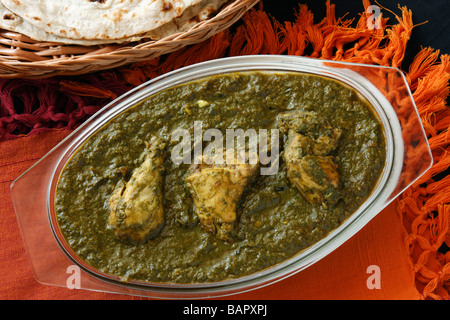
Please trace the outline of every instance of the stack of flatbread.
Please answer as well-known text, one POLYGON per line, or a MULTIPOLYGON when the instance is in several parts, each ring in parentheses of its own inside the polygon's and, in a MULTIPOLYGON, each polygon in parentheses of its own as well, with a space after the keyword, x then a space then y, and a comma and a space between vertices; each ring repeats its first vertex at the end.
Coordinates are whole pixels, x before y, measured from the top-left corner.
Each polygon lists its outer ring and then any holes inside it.
POLYGON ((92 45, 130 42, 145 39, 158 40, 173 34, 188 30, 198 23, 207 19, 217 12, 229 0, 0 0, 0 28, 23 34, 36 41, 55 42, 66 44, 83 45, 92 45))

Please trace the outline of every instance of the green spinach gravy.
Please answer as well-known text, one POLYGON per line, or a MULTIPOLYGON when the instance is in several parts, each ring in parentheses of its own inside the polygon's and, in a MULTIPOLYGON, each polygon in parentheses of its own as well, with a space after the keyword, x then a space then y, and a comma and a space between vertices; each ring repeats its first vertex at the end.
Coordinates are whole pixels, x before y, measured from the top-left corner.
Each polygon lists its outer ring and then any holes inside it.
MULTIPOLYGON (((277 264, 292 257, 323 238, 353 213, 369 196, 385 164, 386 148, 382 126, 370 106, 356 91, 332 79, 300 73, 241 72, 208 77, 164 90, 119 114, 91 136, 74 154, 65 166, 58 183, 55 199, 55 208, 58 225, 67 243, 76 255, 100 272, 119 277, 124 281, 134 280, 148 282, 183 283, 215 282, 245 276, 277 264), (186 189, 185 178, 189 164, 174 164, 170 156, 170 150, 176 142, 171 141, 171 132, 180 127, 193 132, 194 121, 202 121, 203 129, 215 128, 220 130, 274 128, 278 115, 295 111, 316 112, 341 132, 336 149, 331 152, 339 177, 340 198, 332 207, 308 202, 287 177, 286 164, 280 156, 279 170, 274 175, 260 175, 247 185, 237 206, 237 217, 234 241, 225 241, 204 230, 195 212, 192 197, 186 189), (156 236, 140 243, 119 240, 108 226, 109 200, 116 185, 125 172, 128 176, 143 160, 142 154, 151 136, 157 136, 165 142, 163 189, 164 224, 156 236)), ((280 148, 282 153, 284 136, 280 134, 280 148)))

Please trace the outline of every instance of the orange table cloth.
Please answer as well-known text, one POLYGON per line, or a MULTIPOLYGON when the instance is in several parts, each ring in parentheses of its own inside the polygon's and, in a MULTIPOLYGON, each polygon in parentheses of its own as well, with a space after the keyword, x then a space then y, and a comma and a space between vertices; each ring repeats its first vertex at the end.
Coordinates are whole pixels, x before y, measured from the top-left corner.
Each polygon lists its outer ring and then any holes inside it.
MULTIPOLYGON (((357 21, 335 17, 333 4, 328 1, 326 18, 319 22, 314 22, 313 15, 305 5, 300 5, 296 20, 291 22, 279 22, 268 16, 261 6, 248 12, 235 30, 227 30, 200 44, 193 45, 164 57, 93 75, 87 78, 51 79, 51 85, 58 88, 60 95, 69 94, 77 99, 78 107, 55 115, 53 106, 45 109, 47 122, 57 118, 60 129, 46 129, 35 119, 43 114, 29 113, 24 121, 15 113, 6 118, 8 124, 0 129, 15 128, 1 133, 5 139, 0 144, 0 237, 2 245, 0 251, 0 297, 4 299, 135 299, 139 297, 55 287, 39 284, 34 278, 20 235, 10 196, 10 183, 61 140, 82 120, 119 95, 123 89, 138 85, 158 75, 189 64, 226 56, 253 54, 289 54, 344 61, 400 67, 413 26, 411 12, 406 8, 402 8, 396 24, 390 24, 381 16, 379 29, 368 29, 366 22, 369 16, 364 12, 357 21), (80 101, 85 97, 99 99, 102 103, 96 106, 84 106, 80 101), (28 125, 29 134, 19 137, 13 133, 28 125), (112 80, 121 84, 120 88, 103 85, 112 80), (17 121, 22 121, 20 126, 13 127, 17 121)), ((449 210, 450 194, 450 176, 436 178, 450 166, 450 111, 445 103, 449 93, 450 57, 430 48, 424 48, 405 72, 433 154, 434 163, 431 169, 360 231, 335 251, 304 271, 264 288, 228 297, 232 299, 449 299, 450 273, 450 251, 440 250, 445 245, 450 246, 449 210), (374 275, 380 286, 373 288, 374 275)), ((47 102, 67 101, 49 98, 47 102)), ((370 1, 363 1, 364 7, 370 5, 370 1)))

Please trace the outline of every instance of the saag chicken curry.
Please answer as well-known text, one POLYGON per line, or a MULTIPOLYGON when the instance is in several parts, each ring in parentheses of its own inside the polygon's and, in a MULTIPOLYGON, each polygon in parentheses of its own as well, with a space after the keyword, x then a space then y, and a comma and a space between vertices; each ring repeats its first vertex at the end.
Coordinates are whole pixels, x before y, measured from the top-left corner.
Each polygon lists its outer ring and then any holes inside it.
MULTIPOLYGON (((385 165, 386 149, 383 128, 371 107, 355 90, 333 79, 302 73, 240 72, 208 77, 172 87, 153 95, 116 116, 87 139, 66 164, 58 183, 55 199, 55 210, 59 227, 67 243, 76 255, 88 264, 101 272, 128 280, 164 283, 197 283, 214 282, 245 276, 285 261, 325 237, 361 206, 371 193, 385 165), (204 129, 215 128, 225 133, 227 129, 262 129, 279 130, 278 149, 269 150, 275 155, 278 166, 274 174, 262 175, 259 169, 261 163, 231 163, 220 161, 229 150, 228 145, 212 159, 207 153, 189 163, 175 163, 170 153, 178 142, 170 138, 175 129, 183 128, 192 133, 195 121, 202 121, 204 129)), ((248 147, 245 156, 251 156, 248 147)))

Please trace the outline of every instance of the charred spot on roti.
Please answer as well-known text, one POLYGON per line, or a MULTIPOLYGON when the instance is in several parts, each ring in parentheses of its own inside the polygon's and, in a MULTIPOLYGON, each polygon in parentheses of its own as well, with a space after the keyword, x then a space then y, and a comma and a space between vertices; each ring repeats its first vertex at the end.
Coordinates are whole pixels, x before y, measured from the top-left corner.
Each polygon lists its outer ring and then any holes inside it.
POLYGON ((3 16, 3 20, 15 20, 16 18, 17 17, 13 14, 4 14, 3 16))
POLYGON ((169 11, 173 9, 173 7, 172 3, 168 2, 163 2, 162 10, 166 12, 167 11, 169 11))
POLYGON ((70 27, 70 32, 74 33, 75 35, 79 37, 80 35, 77 29, 72 27, 71 29, 70 27))
MULTIPOLYGON (((120 9, 120 10, 115 11, 111 14, 113 15, 113 19, 111 19, 115 22, 118 22, 122 20, 123 19, 123 15, 128 13, 128 10, 124 9, 120 9)), ((118 33, 117 29, 115 33, 118 33)))
POLYGON ((101 3, 102 4, 106 2, 106 0, 89 0, 90 2, 101 3))
POLYGON ((183 11, 183 9, 179 7, 178 7, 175 9, 176 13, 176 17, 180 17, 182 15, 183 11))
POLYGON ((189 22, 193 22, 197 23, 200 22, 200 17, 201 16, 197 15, 193 17, 189 20, 189 22))

